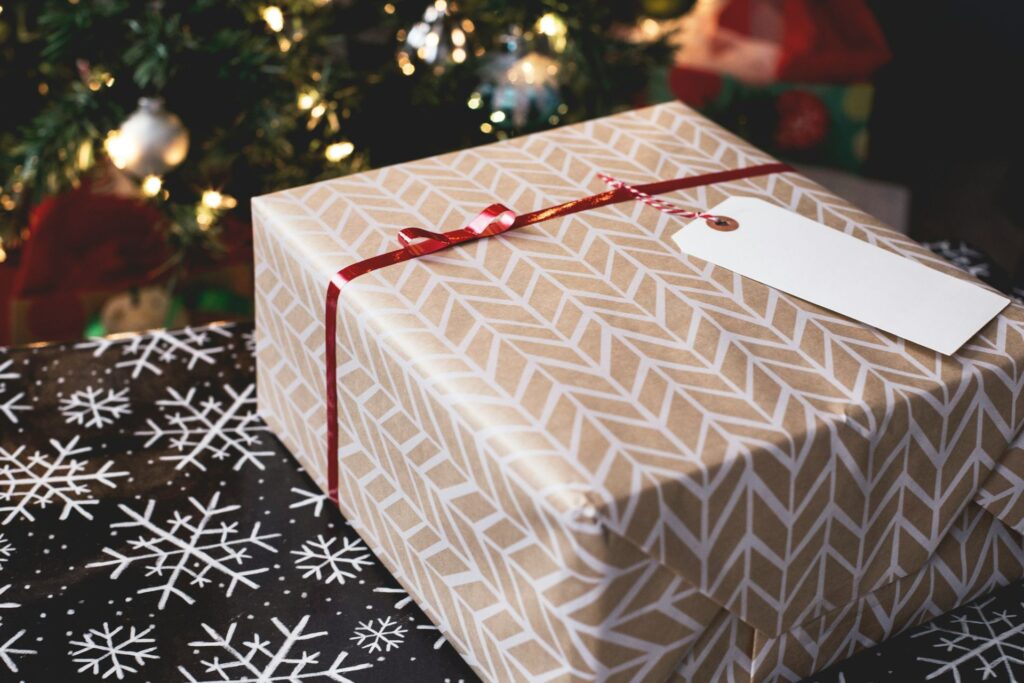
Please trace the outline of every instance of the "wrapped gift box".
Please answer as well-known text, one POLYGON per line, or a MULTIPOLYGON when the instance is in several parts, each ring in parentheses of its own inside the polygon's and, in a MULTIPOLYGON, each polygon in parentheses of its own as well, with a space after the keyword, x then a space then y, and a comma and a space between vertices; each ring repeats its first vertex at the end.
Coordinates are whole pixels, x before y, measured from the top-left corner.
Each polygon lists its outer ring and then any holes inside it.
MULTIPOLYGON (((1024 309, 1013 304, 952 358, 935 354, 681 253, 671 239, 681 219, 629 201, 560 218, 377 270, 345 286, 339 307, 337 345, 340 508, 375 552, 486 681, 796 680, 861 648, 1023 574, 1024 451, 1012 448, 1023 421, 1024 309)), ((772 160, 680 104, 667 104, 470 150, 280 192, 255 200, 258 389, 261 414, 313 478, 326 488, 324 300, 328 281, 343 266, 392 250, 400 228, 455 229, 496 200, 522 213, 603 191, 598 171, 639 183, 746 167, 772 160)), ((668 197, 685 206, 708 209, 732 194, 759 197, 938 269, 969 278, 926 250, 792 171, 674 191, 668 197)))

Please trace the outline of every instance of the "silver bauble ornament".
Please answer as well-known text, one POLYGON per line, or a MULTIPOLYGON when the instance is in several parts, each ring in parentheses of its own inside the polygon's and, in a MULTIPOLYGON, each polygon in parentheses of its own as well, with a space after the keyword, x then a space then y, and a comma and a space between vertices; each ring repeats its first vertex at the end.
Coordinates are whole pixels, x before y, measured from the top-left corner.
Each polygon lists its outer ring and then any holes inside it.
POLYGON ((434 71, 439 73, 452 63, 457 64, 465 62, 472 52, 479 52, 474 37, 475 26, 472 21, 458 12, 456 4, 445 0, 436 0, 425 9, 421 19, 405 32, 403 44, 397 55, 397 61, 401 70, 408 75, 415 71, 414 61, 433 66, 434 71))
POLYGON ((180 118, 164 109, 162 100, 158 98, 141 98, 137 110, 128 117, 117 131, 113 131, 106 140, 105 147, 115 166, 139 178, 150 175, 161 176, 182 162, 186 156, 189 148, 189 135, 180 118))
POLYGON ((560 68, 557 61, 536 52, 529 52, 521 56, 516 52, 507 52, 494 57, 485 72, 485 82, 479 89, 484 101, 488 101, 492 112, 490 119, 496 128, 527 129, 543 127, 552 123, 563 101, 559 81, 560 68))

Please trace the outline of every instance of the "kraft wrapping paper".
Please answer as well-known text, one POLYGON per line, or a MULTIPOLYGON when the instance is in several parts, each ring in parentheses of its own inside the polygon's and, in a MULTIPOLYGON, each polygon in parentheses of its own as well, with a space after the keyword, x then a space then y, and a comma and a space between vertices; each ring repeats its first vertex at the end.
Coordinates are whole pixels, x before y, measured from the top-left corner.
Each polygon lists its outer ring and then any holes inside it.
MULTIPOLYGON (((338 338, 341 508, 368 543, 486 681, 716 680, 703 664, 712 660, 743 680, 794 680, 974 594, 1023 573, 1018 527, 1024 480, 1000 464, 1022 427, 1024 309, 1012 304, 954 357, 944 357, 682 254, 671 240, 680 220, 639 203, 626 203, 558 219, 377 271, 345 287, 340 305, 338 338), (989 548, 977 566, 955 565, 951 542, 989 548)), ((325 481, 323 302, 328 279, 342 266, 394 248, 401 227, 454 229, 496 200, 522 213, 604 190, 598 171, 637 184, 771 162, 770 158, 679 104, 667 104, 491 145, 280 192, 254 200, 260 409, 267 422, 321 487, 325 481)), ((970 277, 798 174, 785 173, 676 192, 665 198, 699 210, 739 194, 763 199, 937 269, 970 277)))

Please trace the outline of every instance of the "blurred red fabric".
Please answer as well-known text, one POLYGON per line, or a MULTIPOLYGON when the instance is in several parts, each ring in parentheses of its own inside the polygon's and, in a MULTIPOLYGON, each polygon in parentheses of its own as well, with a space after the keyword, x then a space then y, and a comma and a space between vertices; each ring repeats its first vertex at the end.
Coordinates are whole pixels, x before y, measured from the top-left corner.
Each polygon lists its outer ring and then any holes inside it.
POLYGON ((93 310, 107 293, 129 288, 145 281, 147 274, 166 260, 171 253, 160 230, 163 218, 159 211, 139 200, 107 194, 93 194, 86 186, 44 200, 31 213, 27 239, 19 255, 17 268, 10 279, 10 289, 2 294, 5 300, 0 312, 4 317, 2 343, 76 338, 81 335, 93 310))
POLYGON ((730 75, 748 83, 761 85, 773 82, 846 83, 869 80, 874 71, 892 58, 881 28, 864 0, 719 0, 718 2, 700 3, 684 18, 681 46, 676 55, 676 66, 730 75))
POLYGON ((109 195, 93 194, 83 187, 44 200, 32 213, 29 238, 25 243, 18 272, 14 281, 13 294, 16 298, 99 289, 124 289, 136 284, 171 255, 160 229, 163 218, 157 209, 141 201, 109 195))

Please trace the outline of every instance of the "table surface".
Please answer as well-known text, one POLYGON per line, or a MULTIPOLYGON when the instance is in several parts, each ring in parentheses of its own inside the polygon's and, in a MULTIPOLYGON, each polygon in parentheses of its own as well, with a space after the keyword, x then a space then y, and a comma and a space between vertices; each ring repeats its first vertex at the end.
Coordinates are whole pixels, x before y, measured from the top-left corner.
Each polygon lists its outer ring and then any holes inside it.
MULTIPOLYGON (((0 681, 126 680, 131 681, 399 681, 469 683, 478 679, 256 416, 252 326, 227 324, 71 344, 0 350, 0 681)), ((1017 583, 845 661, 809 679, 818 683, 857 683, 923 680, 959 682, 1024 680, 1024 585, 1017 583)))

